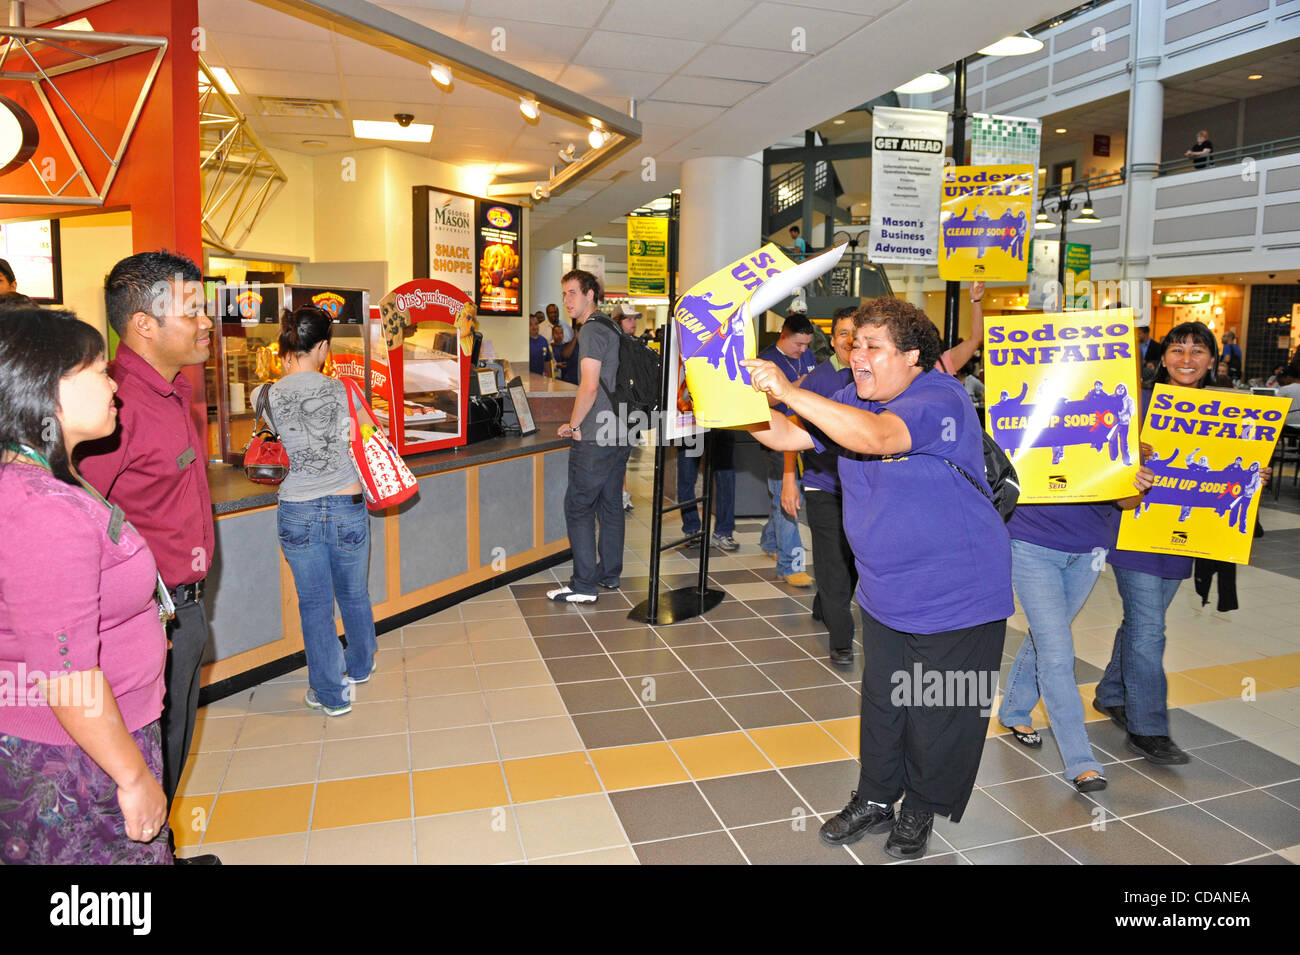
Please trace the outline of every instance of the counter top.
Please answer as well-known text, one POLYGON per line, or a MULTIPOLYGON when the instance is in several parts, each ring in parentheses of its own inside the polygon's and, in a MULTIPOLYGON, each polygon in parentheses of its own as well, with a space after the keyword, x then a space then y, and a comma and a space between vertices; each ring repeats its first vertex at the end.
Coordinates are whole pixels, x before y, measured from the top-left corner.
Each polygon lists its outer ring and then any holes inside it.
MULTIPOLYGON (((543 427, 528 437, 508 436, 482 441, 464 447, 408 456, 405 461, 416 477, 528 454, 534 454, 568 447, 571 443, 570 438, 557 438, 554 427, 543 427)), ((278 503, 275 486, 257 484, 248 480, 240 467, 219 463, 209 463, 207 472, 214 512, 217 516, 278 503)), ((556 382, 568 388, 574 387, 563 382, 556 382)))

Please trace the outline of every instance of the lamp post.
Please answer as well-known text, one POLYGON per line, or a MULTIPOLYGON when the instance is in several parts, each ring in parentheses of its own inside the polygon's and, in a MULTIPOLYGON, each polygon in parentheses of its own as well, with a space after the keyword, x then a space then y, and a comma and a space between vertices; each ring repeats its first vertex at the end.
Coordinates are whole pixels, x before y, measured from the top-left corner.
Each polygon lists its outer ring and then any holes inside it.
POLYGON ((1077 209, 1082 213, 1072 221, 1079 222, 1099 222, 1103 220, 1096 216, 1091 203, 1090 189, 1085 180, 1071 184, 1068 188, 1058 187, 1054 194, 1045 191, 1035 223, 1037 229, 1051 229, 1057 227, 1048 214, 1048 203, 1054 204, 1050 212, 1059 216, 1061 233, 1058 248, 1056 311, 1065 312, 1065 273, 1066 269, 1068 218, 1069 214, 1077 209), (1073 197, 1080 189, 1085 190, 1085 199, 1077 200, 1073 197))

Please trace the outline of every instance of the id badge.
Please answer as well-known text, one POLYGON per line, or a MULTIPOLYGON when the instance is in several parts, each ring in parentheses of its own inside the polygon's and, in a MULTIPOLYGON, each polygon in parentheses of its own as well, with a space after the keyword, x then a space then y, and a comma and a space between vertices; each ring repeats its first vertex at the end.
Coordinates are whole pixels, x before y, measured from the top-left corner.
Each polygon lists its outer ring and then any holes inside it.
POLYGON ((160 619, 164 622, 175 617, 175 605, 171 595, 159 573, 156 583, 156 594, 159 606, 160 619))
POLYGON ((108 537, 115 546, 120 542, 121 535, 125 520, 124 510, 113 504, 110 511, 110 519, 107 530, 108 537))
POLYGON ((192 446, 186 448, 181 454, 176 457, 178 470, 183 470, 189 465, 195 461, 196 457, 196 452, 192 446))

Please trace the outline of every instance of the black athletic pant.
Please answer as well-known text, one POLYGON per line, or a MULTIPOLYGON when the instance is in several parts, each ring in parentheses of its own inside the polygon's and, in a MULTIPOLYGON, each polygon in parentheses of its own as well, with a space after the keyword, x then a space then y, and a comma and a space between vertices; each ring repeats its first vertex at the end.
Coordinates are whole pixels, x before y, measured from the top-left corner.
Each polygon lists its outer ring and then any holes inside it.
POLYGON ((176 607, 175 618, 168 624, 168 637, 173 643, 167 655, 165 678, 166 692, 162 717, 163 745, 164 792, 170 804, 176 794, 194 734, 200 687, 200 666, 209 631, 204 607, 200 601, 189 601, 176 607))
POLYGON ((812 538, 813 556, 813 573, 817 588, 814 608, 829 630, 829 650, 847 650, 852 648, 855 626, 851 613, 852 602, 857 583, 857 573, 852 552, 843 528, 841 495, 814 489, 805 489, 805 507, 812 538))
POLYGON ((861 798, 888 805, 904 795, 903 808, 934 812, 959 822, 975 783, 1000 668, 1006 621, 998 620, 967 629, 930 634, 896 632, 863 611, 864 664, 860 740, 861 771, 858 792, 861 798))

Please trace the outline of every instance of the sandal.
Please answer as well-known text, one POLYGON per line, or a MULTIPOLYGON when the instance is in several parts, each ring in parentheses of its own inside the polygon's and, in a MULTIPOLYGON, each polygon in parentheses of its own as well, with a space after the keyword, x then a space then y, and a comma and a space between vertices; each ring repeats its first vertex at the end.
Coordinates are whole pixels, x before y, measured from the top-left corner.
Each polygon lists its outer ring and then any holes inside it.
POLYGON ((1028 748, 1035 749, 1040 748, 1042 744, 1042 738, 1037 732, 1032 730, 1028 733, 1023 733, 1017 730, 1013 727, 1008 727, 1004 726, 1015 738, 1020 744, 1028 748))
POLYGON ((1090 776, 1085 775, 1075 778, 1073 781, 1076 788, 1080 793, 1085 793, 1101 791, 1107 788, 1107 780, 1100 773, 1090 776))

